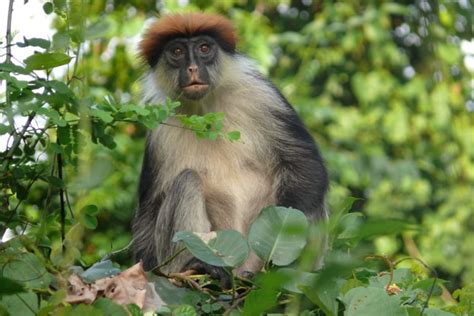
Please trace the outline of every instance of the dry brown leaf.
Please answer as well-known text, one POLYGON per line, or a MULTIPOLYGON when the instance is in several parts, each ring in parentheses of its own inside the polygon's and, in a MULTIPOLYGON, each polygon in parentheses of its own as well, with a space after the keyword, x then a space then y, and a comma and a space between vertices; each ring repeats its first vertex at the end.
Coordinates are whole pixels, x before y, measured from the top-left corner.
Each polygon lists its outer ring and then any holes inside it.
POLYGON ((97 292, 95 288, 88 284, 84 283, 80 277, 76 274, 72 274, 68 280, 68 286, 67 291, 66 302, 73 304, 85 303, 86 304, 92 304, 95 300, 97 296, 97 292))
POLYGON ((401 290, 395 283, 391 284, 386 287, 386 292, 390 295, 396 295, 400 294, 401 290))
POLYGON ((116 303, 125 306, 131 304, 135 304, 145 311, 152 311, 157 309, 164 304, 160 297, 155 291, 153 283, 148 283, 143 267, 141 262, 114 276, 97 280, 91 284, 85 284, 77 274, 73 274, 68 280, 68 288, 66 300, 68 303, 75 304, 81 303, 92 304, 98 297, 105 297, 110 299, 116 303))
POLYGON ((103 283, 95 281, 103 293, 103 296, 112 300, 118 304, 122 305, 135 304, 141 308, 143 308, 145 300, 148 280, 147 279, 142 266, 142 262, 135 265, 113 277, 106 279, 103 283))

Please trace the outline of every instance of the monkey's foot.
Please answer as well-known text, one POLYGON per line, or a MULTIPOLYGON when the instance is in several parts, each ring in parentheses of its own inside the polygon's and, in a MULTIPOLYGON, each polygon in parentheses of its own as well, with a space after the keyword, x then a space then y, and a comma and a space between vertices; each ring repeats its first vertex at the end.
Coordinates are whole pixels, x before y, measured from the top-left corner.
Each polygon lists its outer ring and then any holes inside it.
POLYGON ((232 286, 232 282, 231 275, 223 268, 210 265, 196 258, 192 258, 183 268, 182 271, 193 270, 198 274, 207 274, 212 278, 220 281, 221 288, 226 289, 230 289, 232 286))

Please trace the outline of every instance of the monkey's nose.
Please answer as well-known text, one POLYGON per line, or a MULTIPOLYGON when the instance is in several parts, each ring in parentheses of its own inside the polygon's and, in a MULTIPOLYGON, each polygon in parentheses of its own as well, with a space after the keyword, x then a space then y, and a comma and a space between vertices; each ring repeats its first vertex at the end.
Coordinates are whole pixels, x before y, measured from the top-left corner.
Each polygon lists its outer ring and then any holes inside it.
POLYGON ((197 65, 193 64, 194 65, 190 65, 188 68, 189 75, 190 74, 192 74, 197 73, 198 67, 197 65))

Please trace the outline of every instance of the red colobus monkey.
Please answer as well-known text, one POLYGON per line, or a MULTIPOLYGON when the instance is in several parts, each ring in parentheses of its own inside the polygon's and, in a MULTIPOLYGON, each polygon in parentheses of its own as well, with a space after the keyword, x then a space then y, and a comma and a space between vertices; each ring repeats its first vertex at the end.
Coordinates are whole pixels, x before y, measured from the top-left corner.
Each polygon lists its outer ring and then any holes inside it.
MULTIPOLYGON (((167 97, 181 101, 180 110, 185 113, 202 114, 209 112, 225 112, 224 128, 241 131, 241 141, 231 142, 221 139, 215 141, 199 139, 189 130, 163 125, 148 134, 139 187, 139 204, 133 223, 133 246, 136 259, 143 260, 145 269, 151 269, 177 251, 177 246, 171 241, 175 232, 184 230, 199 232, 232 229, 246 235, 252 222, 266 205, 277 205, 296 208, 304 212, 310 220, 326 218, 325 197, 328 186, 328 176, 317 146, 290 104, 274 85, 260 74, 249 59, 236 52, 236 31, 230 21, 221 16, 203 13, 191 13, 164 16, 149 27, 141 43, 140 54, 149 66, 144 82, 145 101, 160 103, 167 97)), ((226 277, 220 268, 209 266, 184 252, 166 268, 165 272, 192 269, 219 277, 226 277)), ((262 263, 253 253, 237 272, 256 272, 262 267, 262 263)), ((168 123, 180 125, 173 117, 168 123)))

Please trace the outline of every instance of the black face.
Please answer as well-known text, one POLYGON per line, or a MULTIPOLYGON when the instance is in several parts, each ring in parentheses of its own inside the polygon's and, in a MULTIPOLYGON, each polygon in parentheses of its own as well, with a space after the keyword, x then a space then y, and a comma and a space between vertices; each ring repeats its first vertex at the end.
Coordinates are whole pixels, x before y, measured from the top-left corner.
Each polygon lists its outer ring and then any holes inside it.
POLYGON ((209 90, 212 83, 210 74, 217 60, 218 50, 218 44, 209 36, 202 35, 190 38, 177 38, 169 42, 164 49, 164 56, 168 65, 179 72, 179 92, 183 94, 187 98, 195 100, 202 98, 209 90))

